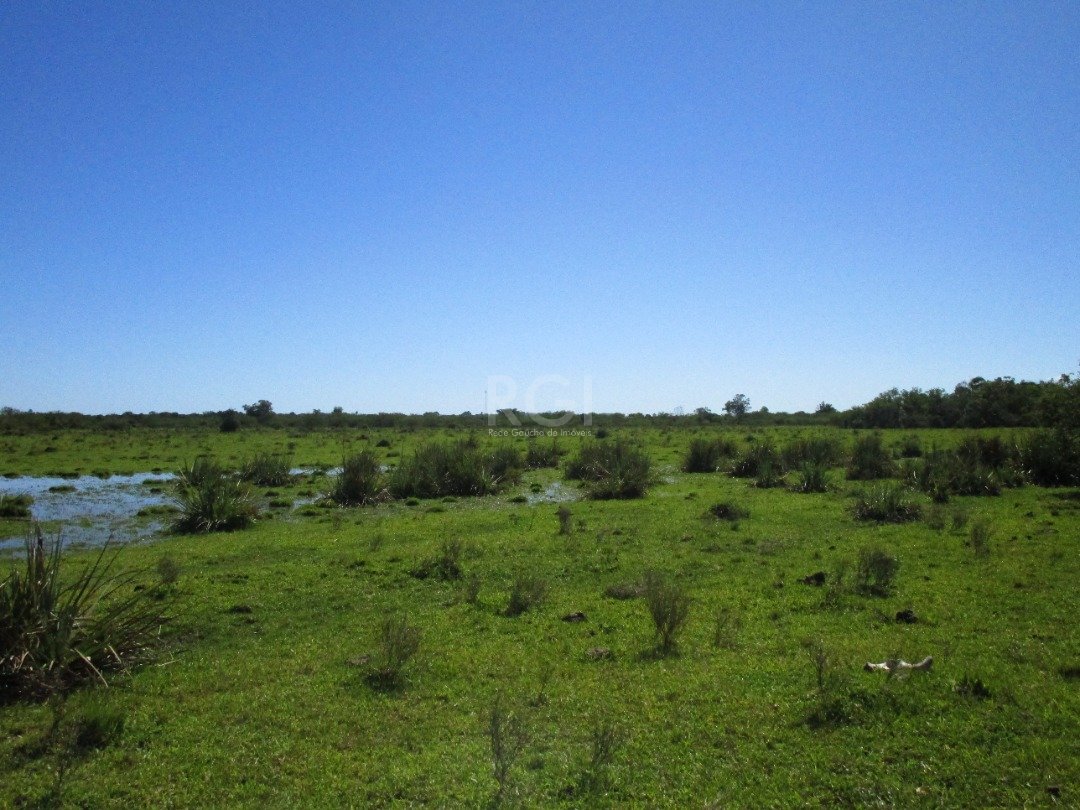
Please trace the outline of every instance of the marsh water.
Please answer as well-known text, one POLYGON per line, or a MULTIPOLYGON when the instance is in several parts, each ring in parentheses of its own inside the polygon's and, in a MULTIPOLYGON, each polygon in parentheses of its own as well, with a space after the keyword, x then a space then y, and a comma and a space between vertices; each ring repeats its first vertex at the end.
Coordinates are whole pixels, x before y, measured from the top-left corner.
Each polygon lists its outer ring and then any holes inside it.
MULTIPOLYGON (((0 495, 30 495, 33 499, 30 509, 32 519, 45 525, 50 534, 59 530, 64 545, 98 545, 111 539, 126 542, 151 536, 164 525, 160 519, 140 517, 140 511, 169 504, 168 484, 173 476, 169 473, 138 473, 133 475, 116 475, 108 477, 82 476, 75 478, 41 477, 0 478, 0 495)), ((0 549, 22 547, 24 536, 0 537, 0 549)))

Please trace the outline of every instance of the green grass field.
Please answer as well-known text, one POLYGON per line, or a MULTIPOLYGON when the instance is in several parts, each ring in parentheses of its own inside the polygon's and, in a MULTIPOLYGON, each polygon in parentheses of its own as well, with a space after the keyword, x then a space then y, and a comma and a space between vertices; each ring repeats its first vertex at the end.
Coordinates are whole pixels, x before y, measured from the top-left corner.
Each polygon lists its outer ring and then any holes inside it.
MULTIPOLYGON (((210 535, 172 535, 122 550, 120 566, 146 569, 145 585, 153 586, 163 557, 179 567, 175 584, 160 589, 173 616, 156 661, 110 683, 75 691, 64 701, 0 704, 0 805, 251 807, 432 805, 437 806, 1077 806, 1080 802, 1080 553, 1080 491, 1074 488, 1005 487, 997 497, 953 497, 941 505, 915 492, 922 518, 906 523, 859 522, 853 517, 855 494, 872 483, 846 480, 842 465, 828 470, 829 491, 801 493, 719 473, 682 473, 679 465, 692 437, 715 435, 705 428, 618 434, 645 444, 656 480, 643 499, 566 502, 570 515, 559 520, 559 504, 520 502, 562 477, 556 469, 533 470, 498 495, 387 503, 355 508, 269 508, 250 530, 210 535), (651 570, 692 600, 674 651, 661 654, 640 585, 651 570), (381 676, 381 624, 395 615, 419 632, 419 647, 395 681, 381 676), (859 553, 874 548, 899 561, 894 581, 877 596, 858 588, 859 553), (79 731, 103 707, 123 724, 96 745, 75 744, 79 731), (863 671, 864 663, 934 656, 932 670, 893 675, 863 671), (538 600, 518 615, 506 615, 514 583, 537 585, 538 600), (743 510, 734 520, 712 514, 717 503, 743 510), (802 581, 824 571, 822 586, 802 581)), ((172 470, 204 452, 235 468, 257 451, 289 452, 296 466, 337 465, 345 453, 371 446, 388 465, 432 435, 420 432, 286 434, 268 430, 235 433, 63 433, 0 439, 6 473, 172 470)), ((727 430, 737 444, 825 435, 850 444, 850 430, 727 430)), ((329 490, 330 477, 320 474, 262 496, 284 502, 329 490)), ((889 449, 917 434, 923 447, 954 445, 959 432, 886 432, 889 449)), ((65 567, 84 565, 87 552, 67 554, 65 567)))

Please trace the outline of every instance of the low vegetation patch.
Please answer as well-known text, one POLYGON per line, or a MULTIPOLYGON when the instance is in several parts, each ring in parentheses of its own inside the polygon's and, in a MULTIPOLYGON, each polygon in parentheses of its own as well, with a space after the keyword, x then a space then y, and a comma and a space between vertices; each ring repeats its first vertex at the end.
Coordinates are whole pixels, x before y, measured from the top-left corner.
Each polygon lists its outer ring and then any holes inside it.
POLYGON ((41 698, 89 681, 104 681, 107 673, 124 670, 147 659, 158 642, 160 632, 167 619, 149 589, 134 589, 141 572, 115 570, 120 551, 104 547, 88 564, 72 573, 67 570, 59 535, 49 544, 38 526, 26 537, 25 558, 15 561, 0 584, 0 696, 41 698))
POLYGON ((854 513, 856 519, 862 521, 876 521, 882 523, 900 523, 917 520, 921 514, 921 506, 914 498, 910 490, 898 483, 881 483, 856 494, 854 513))
POLYGON ((609 442, 601 441, 584 445, 568 463, 565 471, 566 479, 581 480, 584 484, 588 497, 599 500, 639 498, 644 496, 651 482, 650 472, 651 466, 647 453, 641 448, 622 440, 614 440, 609 442))
POLYGON ((176 491, 175 500, 179 511, 172 523, 172 530, 179 533, 204 533, 245 529, 258 518, 258 506, 249 485, 208 458, 199 458, 194 463, 178 472, 175 483, 176 491))

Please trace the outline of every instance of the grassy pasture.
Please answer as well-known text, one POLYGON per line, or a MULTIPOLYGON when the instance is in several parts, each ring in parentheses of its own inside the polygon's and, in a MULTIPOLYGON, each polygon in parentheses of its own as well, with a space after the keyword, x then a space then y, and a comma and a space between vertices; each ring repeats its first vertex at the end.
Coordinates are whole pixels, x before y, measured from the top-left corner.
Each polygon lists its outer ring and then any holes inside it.
MULTIPOLYGON (((0 704, 0 807, 55 801, 69 806, 482 806, 499 803, 533 806, 1075 806, 1080 800, 1080 632, 1074 615, 1080 594, 1080 498, 1076 489, 1006 488, 996 497, 952 497, 942 505, 914 492, 922 518, 900 523, 855 520, 856 495, 873 482, 846 480, 843 462, 827 470, 828 491, 806 493, 718 473, 680 472, 691 438, 725 436, 742 448, 828 434, 850 448, 852 431, 700 429, 616 431, 650 453, 655 481, 641 500, 573 500, 561 522, 557 504, 519 502, 562 476, 552 468, 533 470, 498 495, 380 503, 356 508, 272 508, 250 529, 226 534, 169 536, 125 549, 120 559, 153 586, 167 557, 175 577, 164 600, 176 615, 157 662, 105 687, 76 691, 65 702, 0 704), (688 619, 672 652, 662 653, 639 585, 653 572, 691 598, 688 619), (404 617, 419 633, 419 647, 393 684, 371 677, 381 661, 380 631, 387 617, 404 617), (899 563, 885 597, 856 588, 858 559, 873 548, 899 563), (932 671, 893 676, 862 671, 867 661, 936 659, 932 671), (83 727, 106 710, 123 723, 99 745, 77 745, 83 727), (541 580, 544 597, 515 616, 507 609, 514 582, 541 580), (459 541, 457 567, 432 565, 459 541), (821 571, 824 585, 803 583, 821 571)), ((339 464, 343 456, 369 447, 390 466, 425 440, 463 438, 449 431, 288 434, 269 430, 234 433, 63 434, 0 438, 5 470, 21 473, 172 470, 204 453, 235 469, 257 452, 289 452, 296 467, 339 464)), ((897 456, 914 435, 922 448, 955 446, 960 431, 884 432, 884 445, 897 456)), ((318 476, 273 489, 282 501, 330 489, 330 477, 318 476)), ((77 567, 87 555, 71 552, 64 562, 77 567)))

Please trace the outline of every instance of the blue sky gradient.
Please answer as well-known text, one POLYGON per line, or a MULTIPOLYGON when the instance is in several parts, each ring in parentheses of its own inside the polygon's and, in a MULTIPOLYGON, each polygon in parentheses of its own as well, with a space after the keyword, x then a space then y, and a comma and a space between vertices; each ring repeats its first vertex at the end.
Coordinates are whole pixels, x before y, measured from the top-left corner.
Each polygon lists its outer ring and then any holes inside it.
POLYGON ((509 376, 522 391, 544 374, 566 378, 532 405, 583 400, 587 380, 593 409, 653 412, 722 404, 740 391, 771 410, 812 410, 822 399, 847 408, 891 387, 947 387, 976 375, 1047 379, 1078 370, 1080 345, 1080 3, 179 3, 15 3, 0 6, 0 307, 3 340, 0 406, 89 412, 220 410, 266 397, 281 411, 482 411, 490 376, 509 376))

